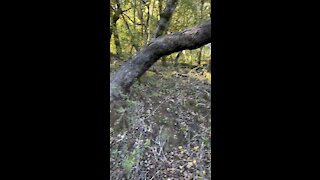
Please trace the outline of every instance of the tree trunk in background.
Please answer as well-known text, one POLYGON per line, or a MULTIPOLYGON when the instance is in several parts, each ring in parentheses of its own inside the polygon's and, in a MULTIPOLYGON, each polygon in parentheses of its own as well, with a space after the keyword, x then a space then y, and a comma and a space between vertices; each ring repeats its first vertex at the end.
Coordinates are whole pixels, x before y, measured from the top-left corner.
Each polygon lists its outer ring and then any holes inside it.
POLYGON ((114 13, 111 24, 111 28, 110 30, 111 32, 109 38, 110 36, 110 40, 111 38, 112 32, 114 35, 114 42, 116 46, 116 52, 118 56, 121 56, 121 52, 122 52, 119 38, 118 33, 117 26, 116 24, 119 19, 121 14, 122 14, 122 10, 120 6, 120 3, 117 1, 116 9, 114 9, 114 13))
MULTIPOLYGON (((200 11, 200 18, 201 20, 203 16, 203 12, 204 0, 201 0, 200 11)), ((199 51, 198 60, 197 64, 200 65, 201 65, 202 50, 203 48, 202 46, 199 51)))
POLYGON ((179 57, 180 58, 182 51, 180 51, 175 58, 174 62, 175 62, 176 65, 178 62, 179 57))
POLYGON ((121 9, 119 4, 118 3, 116 9, 114 9, 111 7, 113 9, 114 13, 111 22, 112 20, 111 24, 110 31, 109 39, 111 39, 112 33, 114 33, 116 26, 116 24, 120 17, 121 12, 122 14, 122 9, 121 9))
MULTIPOLYGON (((134 36, 133 37, 137 36, 136 35, 137 33, 136 26, 136 13, 137 5, 136 0, 134 0, 134 17, 133 21, 134 27, 133 32, 134 36)), ((135 46, 134 46, 137 54, 139 50, 140 51, 138 47, 137 49, 138 45, 137 47, 135 46)), ((136 38, 134 38, 133 42, 135 43, 133 44, 137 44, 136 38)), ((132 53, 130 53, 130 56, 132 56, 132 53)))
POLYGON ((204 0, 201 0, 200 13, 200 19, 204 18, 203 17, 203 12, 204 0))
POLYGON ((144 35, 145 34, 144 41, 145 45, 148 41, 148 35, 149 37, 148 30, 150 18, 150 4, 148 4, 144 1, 143 1, 145 5, 147 8, 147 17, 145 23, 145 31, 144 35))
MULTIPOLYGON (((147 42, 149 43, 152 37, 152 30, 150 30, 154 27, 150 27, 152 28, 149 28, 149 32, 148 41, 147 42)), ((154 12, 155 4, 156 0, 153 1, 153 2, 151 14, 151 17, 154 17, 154 12)))
POLYGON ((159 15, 159 19, 160 21, 162 10, 162 1, 164 0, 158 0, 159 5, 158 3, 159 15))
POLYGON ((116 25, 112 28, 114 28, 114 42, 116 46, 116 52, 118 56, 121 56, 122 52, 119 38, 117 29, 116 25))
MULTIPOLYGON (((140 19, 140 24, 145 24, 144 19, 142 3, 143 0, 140 0, 139 4, 138 15, 139 21, 140 19)), ((144 31, 145 33, 144 29, 144 25, 142 25, 141 28, 141 32, 142 42, 144 38, 144 31)))
MULTIPOLYGON (((126 20, 123 14, 121 14, 123 20, 125 24, 129 34, 132 36, 130 37, 134 37, 130 29, 129 25, 126 20)), ((139 48, 138 43, 137 45, 134 39, 129 40, 135 49, 137 53, 139 50, 139 48)), ((135 27, 135 24, 134 25, 135 27)))
MULTIPOLYGON (((166 6, 164 10, 160 15, 160 19, 153 38, 156 38, 164 34, 165 34, 168 29, 170 22, 170 21, 175 10, 177 6, 178 2, 178 0, 167 0, 166 2, 166 6)), ((163 65, 166 65, 166 56, 164 56, 161 61, 163 65)), ((163 9, 162 8, 162 4, 160 9, 160 6, 161 2, 159 2, 159 10, 163 9)))
POLYGON ((199 52, 198 61, 198 65, 201 65, 201 61, 202 51, 203 47, 201 47, 199 52))
POLYGON ((154 34, 154 38, 156 38, 164 34, 167 30, 169 26, 170 22, 171 19, 174 11, 175 10, 178 3, 178 0, 167 0, 166 2, 166 6, 163 12, 162 14, 161 12, 160 19, 158 25, 154 34))
POLYGON ((117 99, 121 98, 121 94, 126 92, 134 82, 137 78, 144 74, 156 61, 163 56, 168 55, 172 53, 181 51, 187 49, 195 49, 200 47, 211 42, 211 21, 207 22, 207 23, 188 29, 184 31, 163 36, 157 38, 152 42, 145 46, 137 55, 122 66, 116 73, 112 79, 110 83, 110 104, 112 105, 117 99))
POLYGON ((134 0, 134 6, 133 10, 134 10, 133 14, 134 18, 133 16, 134 31, 134 35, 136 32, 136 0, 134 0))

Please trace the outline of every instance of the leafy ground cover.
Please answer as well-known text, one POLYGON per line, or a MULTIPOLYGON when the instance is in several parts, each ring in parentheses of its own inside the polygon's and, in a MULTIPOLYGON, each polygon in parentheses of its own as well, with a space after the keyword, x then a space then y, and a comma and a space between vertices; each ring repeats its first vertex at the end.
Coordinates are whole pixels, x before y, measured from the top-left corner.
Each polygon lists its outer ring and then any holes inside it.
MULTIPOLYGON (((171 65, 165 67, 155 63, 153 67, 153 71, 149 71, 134 84, 130 92, 122 102, 110 110, 110 179, 211 179, 211 74, 207 72, 206 68, 200 67, 191 68, 171 65)), ((119 67, 113 64, 111 69, 119 67)))

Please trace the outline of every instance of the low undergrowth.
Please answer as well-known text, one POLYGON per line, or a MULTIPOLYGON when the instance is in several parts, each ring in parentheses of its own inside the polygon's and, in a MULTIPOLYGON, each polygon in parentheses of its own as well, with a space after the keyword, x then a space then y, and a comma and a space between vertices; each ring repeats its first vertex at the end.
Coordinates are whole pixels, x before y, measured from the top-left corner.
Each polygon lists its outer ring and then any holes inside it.
POLYGON ((211 82, 211 74, 207 72, 204 68, 192 69, 175 67, 173 66, 163 67, 159 65, 154 66, 158 73, 146 73, 140 82, 135 83, 124 101, 110 111, 110 153, 110 179, 211 179, 211 82))

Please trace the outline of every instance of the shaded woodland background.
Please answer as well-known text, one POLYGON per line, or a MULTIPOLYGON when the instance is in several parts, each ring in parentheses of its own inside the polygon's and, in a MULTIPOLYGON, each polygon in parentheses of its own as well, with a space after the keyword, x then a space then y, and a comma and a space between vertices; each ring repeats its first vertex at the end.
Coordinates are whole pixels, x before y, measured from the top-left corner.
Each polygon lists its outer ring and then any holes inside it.
MULTIPOLYGON (((122 59, 127 60, 134 56, 139 50, 154 38, 157 26, 158 26, 161 14, 165 8, 166 0, 112 0, 110 8, 110 28, 111 32, 110 37, 110 48, 111 54, 116 56, 122 59)), ((198 25, 210 19, 211 9, 211 0, 179 0, 173 14, 168 26, 168 29, 163 32, 163 34, 169 34, 173 32, 179 32, 191 27, 198 25)), ((210 46, 202 46, 204 47, 194 50, 186 50, 181 53, 179 58, 181 62, 184 62, 192 64, 201 63, 201 60, 205 61, 209 60, 211 55, 210 50, 211 52, 210 46)), ((177 58, 178 52, 161 59, 162 63, 171 62, 177 58)))

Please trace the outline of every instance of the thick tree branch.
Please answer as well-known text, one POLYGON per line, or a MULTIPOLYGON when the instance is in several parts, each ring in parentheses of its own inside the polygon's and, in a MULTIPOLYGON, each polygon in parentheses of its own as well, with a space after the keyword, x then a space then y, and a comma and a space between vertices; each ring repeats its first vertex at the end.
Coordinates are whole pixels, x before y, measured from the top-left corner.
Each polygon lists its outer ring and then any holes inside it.
POLYGON ((121 97, 121 93, 127 91, 133 83, 135 79, 142 75, 161 57, 172 53, 181 51, 187 49, 195 49, 200 47, 211 42, 211 21, 206 23, 199 26, 188 29, 182 32, 174 33, 168 35, 164 35, 157 38, 152 42, 142 49, 135 57, 130 60, 119 69, 113 78, 110 83, 110 102, 111 104, 116 100, 121 97))

